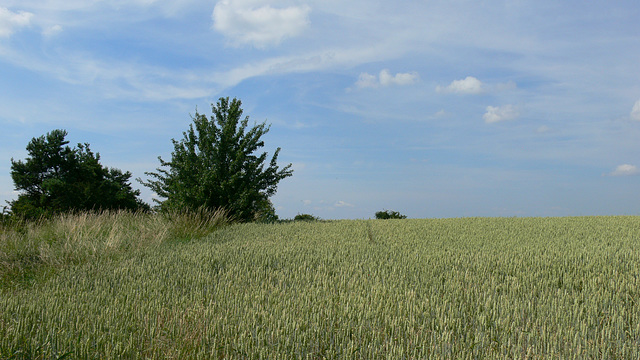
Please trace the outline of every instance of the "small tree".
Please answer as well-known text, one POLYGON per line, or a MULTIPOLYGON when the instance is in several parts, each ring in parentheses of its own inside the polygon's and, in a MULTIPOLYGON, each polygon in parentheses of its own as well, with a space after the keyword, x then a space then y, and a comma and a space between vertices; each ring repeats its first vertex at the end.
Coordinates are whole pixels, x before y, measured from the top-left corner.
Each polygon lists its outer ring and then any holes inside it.
POLYGON ((69 142, 65 140, 67 132, 63 130, 53 130, 45 135, 31 140, 26 148, 30 156, 23 162, 11 160, 11 174, 16 190, 22 191, 17 200, 10 202, 12 214, 27 218, 35 218, 63 212, 82 210, 107 210, 111 209, 146 210, 150 207, 138 199, 140 191, 132 189, 129 180, 132 173, 104 167, 99 163, 100 155, 92 152, 88 144, 78 144, 77 149, 66 146, 69 142))
POLYGON ((294 217, 294 221, 316 221, 320 220, 320 218, 312 215, 310 214, 298 214, 294 217))
POLYGON ((375 213, 376 220, 377 219, 405 219, 408 217, 405 215, 403 215, 396 211, 386 210, 382 211, 379 211, 375 213))
POLYGON ((251 221, 272 210, 269 199, 276 192, 279 181, 292 175, 291 163, 281 169, 277 166, 278 147, 265 169, 267 153, 256 154, 257 150, 265 145, 261 138, 270 128, 264 123, 248 128, 249 117, 242 118, 241 101, 234 98, 230 103, 228 97, 219 99, 217 105, 212 105, 213 114, 210 119, 196 111, 192 122, 180 141, 172 140, 174 148, 171 161, 165 161, 159 156, 161 167, 155 172, 144 173, 154 179, 147 181, 138 180, 165 200, 161 201, 154 199, 162 210, 205 207, 210 208, 225 208, 234 219, 241 221, 251 221))

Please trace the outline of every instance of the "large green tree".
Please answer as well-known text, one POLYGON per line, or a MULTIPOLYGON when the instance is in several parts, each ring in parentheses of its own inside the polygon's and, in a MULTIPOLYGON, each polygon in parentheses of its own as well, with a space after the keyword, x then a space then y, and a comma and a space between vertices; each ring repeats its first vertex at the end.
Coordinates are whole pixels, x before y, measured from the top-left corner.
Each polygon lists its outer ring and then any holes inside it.
POLYGON ((270 130, 266 123, 256 124, 249 128, 249 117, 242 118, 241 101, 235 98, 230 102, 228 97, 219 99, 216 106, 212 104, 212 114, 209 120, 206 115, 196 112, 187 131, 183 133, 183 139, 179 141, 172 139, 174 149, 170 162, 158 157, 161 167, 155 172, 145 173, 152 179, 142 183, 165 200, 155 200, 162 210, 176 209, 217 208, 225 208, 234 219, 241 221, 251 221, 270 212, 273 217, 273 208, 268 198, 276 192, 279 181, 292 175, 291 163, 280 169, 276 163, 281 148, 277 148, 268 164, 266 151, 258 155, 258 150, 265 145, 261 138, 270 130))
POLYGON ((118 169, 103 167, 100 163, 100 154, 91 152, 89 144, 78 144, 76 148, 70 148, 66 139, 67 131, 57 129, 30 141, 26 148, 29 155, 24 162, 11 160, 11 174, 16 190, 21 192, 18 198, 10 203, 12 214, 29 218, 35 218, 69 211, 125 209, 130 210, 146 210, 150 207, 139 199, 140 190, 133 190, 129 181, 132 175, 130 172, 123 172, 118 169))

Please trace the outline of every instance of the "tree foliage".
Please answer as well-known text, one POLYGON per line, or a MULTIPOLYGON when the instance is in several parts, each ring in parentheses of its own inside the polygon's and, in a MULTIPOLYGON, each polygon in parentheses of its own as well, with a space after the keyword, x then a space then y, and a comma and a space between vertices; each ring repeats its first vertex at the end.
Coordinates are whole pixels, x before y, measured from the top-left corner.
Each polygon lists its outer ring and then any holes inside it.
POLYGON ((376 220, 377 219, 405 219, 408 217, 405 215, 403 215, 396 211, 386 210, 382 211, 379 211, 375 213, 376 220))
POLYGON ((26 148, 29 155, 24 162, 11 160, 11 174, 16 190, 21 191, 18 198, 10 203, 12 213, 20 217, 33 218, 71 211, 124 209, 133 210, 148 209, 149 207, 137 198, 141 191, 132 189, 129 180, 132 176, 130 172, 123 172, 117 169, 103 167, 100 163, 100 154, 91 152, 89 144, 78 144, 76 148, 67 147, 66 131, 58 129, 30 141, 26 148))
POLYGON ((294 221, 316 221, 320 220, 320 218, 312 215, 310 214, 298 214, 294 217, 294 221))
POLYGON ((166 161, 159 157, 161 167, 155 172, 145 173, 152 179, 142 183, 165 200, 156 200, 161 210, 204 207, 209 208, 225 208, 234 219, 241 221, 251 221, 266 214, 269 218, 276 215, 268 198, 275 194, 279 181, 292 175, 291 163, 281 169, 276 165, 280 147, 276 150, 271 160, 267 163, 267 153, 256 153, 265 144, 261 139, 269 130, 269 126, 263 123, 248 127, 249 117, 242 118, 241 101, 235 98, 230 102, 228 97, 219 99, 216 106, 212 104, 212 114, 209 120, 206 115, 196 112, 192 118, 193 122, 180 141, 172 140, 174 148, 171 160, 166 161))

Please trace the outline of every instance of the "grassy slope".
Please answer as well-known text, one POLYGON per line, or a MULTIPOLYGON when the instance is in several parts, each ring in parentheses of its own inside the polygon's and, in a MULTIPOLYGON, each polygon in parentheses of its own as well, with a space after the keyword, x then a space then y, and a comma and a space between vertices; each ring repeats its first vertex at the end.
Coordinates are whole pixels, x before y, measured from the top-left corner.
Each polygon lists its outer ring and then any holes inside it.
POLYGON ((587 217, 583 218, 473 219, 311 222, 267 225, 246 224, 226 227, 205 238, 185 243, 163 242, 158 246, 136 247, 117 256, 96 256, 87 261, 61 268, 54 276, 25 288, 10 287, 0 293, 0 359, 15 354, 17 358, 54 358, 69 352, 80 358, 301 358, 516 358, 557 357, 640 358, 640 217, 587 217))

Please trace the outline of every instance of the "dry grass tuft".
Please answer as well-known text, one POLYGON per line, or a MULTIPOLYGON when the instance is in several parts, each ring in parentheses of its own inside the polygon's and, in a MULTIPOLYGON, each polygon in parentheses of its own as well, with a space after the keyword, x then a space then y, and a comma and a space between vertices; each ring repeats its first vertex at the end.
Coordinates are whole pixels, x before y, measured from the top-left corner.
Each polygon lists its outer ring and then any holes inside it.
POLYGON ((123 211, 86 212, 74 214, 63 214, 56 217, 32 222, 20 221, 9 224, 0 224, 0 286, 30 282, 47 271, 73 264, 78 264, 100 256, 113 256, 162 244, 169 241, 184 240, 206 236, 217 228, 230 222, 225 210, 213 210, 199 209, 195 211, 184 211, 167 214, 156 214, 134 213, 123 211))

